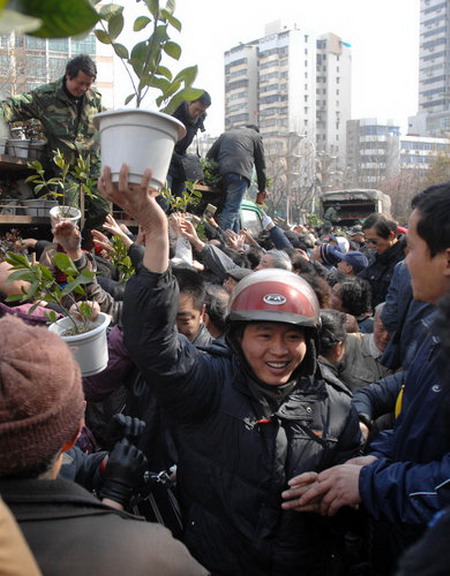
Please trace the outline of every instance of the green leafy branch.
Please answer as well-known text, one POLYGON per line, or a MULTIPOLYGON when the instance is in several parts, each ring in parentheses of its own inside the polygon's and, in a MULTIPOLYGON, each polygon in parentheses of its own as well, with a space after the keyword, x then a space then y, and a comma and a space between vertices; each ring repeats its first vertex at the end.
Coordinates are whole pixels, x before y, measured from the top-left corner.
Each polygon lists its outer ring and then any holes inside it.
POLYGON ((37 160, 28 163, 28 167, 34 169, 35 173, 26 178, 25 182, 29 182, 34 184, 34 192, 36 196, 47 198, 53 198, 64 197, 64 204, 70 205, 75 198, 82 194, 92 197, 96 196, 93 192, 96 183, 90 176, 90 157, 78 156, 74 164, 72 164, 66 160, 63 153, 58 149, 53 156, 53 162, 59 170, 59 175, 47 179, 45 170, 41 162, 37 160))
MULTIPOLYGON (((76 314, 70 311, 71 305, 77 302, 75 295, 86 297, 86 293, 83 286, 94 282, 95 274, 89 269, 78 270, 73 262, 67 254, 58 252, 54 256, 54 261, 57 268, 67 276, 67 283, 63 286, 58 284, 49 268, 39 263, 31 263, 26 255, 9 253, 6 260, 11 266, 13 271, 10 276, 8 282, 24 281, 30 284, 27 289, 21 287, 21 293, 13 294, 7 297, 6 302, 34 302, 28 313, 31 313, 36 309, 40 301, 55 304, 60 307, 71 320, 74 333, 82 333, 88 329, 91 321, 93 312, 91 307, 85 302, 79 302, 76 314)), ((50 322, 55 322, 59 318, 54 310, 45 313, 50 322)))
POLYGON ((186 190, 183 191, 180 196, 174 196, 170 189, 166 184, 161 190, 161 194, 173 211, 178 212, 184 212, 188 211, 188 208, 198 205, 202 198, 202 193, 195 188, 196 184, 195 182, 186 181, 186 190))
POLYGON ((169 34, 170 29, 180 32, 182 27, 181 22, 174 16, 175 0, 168 0, 164 9, 160 5, 159 0, 145 0, 144 4, 148 11, 149 15, 140 15, 133 22, 133 32, 139 33, 149 29, 149 34, 147 38, 137 43, 130 50, 122 43, 118 41, 123 31, 125 23, 124 7, 113 4, 108 4, 100 8, 100 28, 93 30, 98 40, 105 44, 111 45, 115 53, 121 60, 130 79, 133 91, 125 100, 125 105, 135 99, 138 109, 150 88, 158 89, 161 93, 156 100, 156 105, 160 108, 165 103, 164 112, 172 114, 183 100, 194 100, 200 97, 204 91, 191 87, 198 74, 198 66, 186 67, 174 76, 167 66, 162 65, 163 56, 167 56, 172 59, 178 61, 182 51, 180 46, 172 40, 169 34))
POLYGON ((134 274, 134 270, 131 259, 128 255, 126 247, 122 239, 118 236, 113 236, 110 241, 113 248, 113 250, 109 255, 111 261, 115 266, 119 275, 119 282, 123 284, 134 274))

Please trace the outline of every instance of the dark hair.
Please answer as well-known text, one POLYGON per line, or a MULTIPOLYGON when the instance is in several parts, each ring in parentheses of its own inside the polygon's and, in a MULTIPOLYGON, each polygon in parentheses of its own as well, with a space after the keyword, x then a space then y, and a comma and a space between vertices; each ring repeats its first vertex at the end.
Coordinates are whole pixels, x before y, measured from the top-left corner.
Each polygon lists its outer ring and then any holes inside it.
POLYGON ((295 250, 290 252, 290 256, 292 264, 293 271, 297 273, 314 273, 315 270, 311 262, 305 258, 295 250))
POLYGON ((206 293, 206 297, 205 301, 206 307, 206 311, 212 324, 222 333, 225 332, 227 311, 227 307, 229 299, 229 295, 226 289, 222 285, 214 283, 205 283, 206 293))
POLYGON ((350 314, 357 317, 372 311, 371 300, 372 302, 372 293, 370 283, 365 279, 357 277, 346 277, 339 281, 339 295, 342 302, 342 307, 350 314))
POLYGON ((96 78, 97 74, 97 68, 95 63, 89 55, 84 54, 80 54, 69 61, 66 66, 66 72, 71 80, 78 75, 79 70, 87 75, 96 78))
POLYGON ((347 321, 346 314, 340 311, 331 309, 324 309, 320 311, 321 327, 319 332, 320 352, 322 355, 327 356, 339 342, 345 342, 347 336, 346 323, 347 321))
POLYGON ((249 124, 244 126, 247 128, 249 128, 254 130, 259 133, 260 131, 258 126, 253 124, 249 124))
POLYGON ((200 102, 202 104, 206 107, 209 107, 211 104, 211 97, 209 93, 205 90, 201 96, 194 101, 196 101, 200 102))
POLYGON ((172 271, 178 283, 180 292, 187 294, 193 298, 195 309, 201 311, 205 303, 206 297, 206 291, 203 279, 197 271, 191 267, 180 265, 172 268, 172 271))
POLYGON ((450 245, 450 181, 446 183, 429 187, 415 196, 412 200, 411 207, 420 213, 420 218, 417 224, 417 233, 426 243, 429 249, 431 257, 446 250, 450 245))
POLYGON ((379 236, 384 239, 388 239, 391 233, 393 232, 397 235, 397 222, 387 217, 383 214, 379 213, 371 213, 365 220, 362 226, 363 231, 370 228, 374 228, 379 236))
POLYGON ((302 273, 298 275, 306 280, 310 285, 313 289, 318 299, 320 308, 329 308, 330 292, 330 286, 326 280, 326 279, 321 276, 315 272, 311 273, 302 273))

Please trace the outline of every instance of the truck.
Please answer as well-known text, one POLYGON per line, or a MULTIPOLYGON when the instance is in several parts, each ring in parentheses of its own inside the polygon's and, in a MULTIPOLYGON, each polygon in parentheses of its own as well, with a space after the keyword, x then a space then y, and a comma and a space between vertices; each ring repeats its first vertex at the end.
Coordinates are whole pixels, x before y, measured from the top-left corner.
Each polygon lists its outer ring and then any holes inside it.
POLYGON ((334 190, 321 193, 321 217, 325 217, 328 209, 335 209, 328 212, 335 214, 336 220, 332 223, 342 226, 351 226, 356 224, 360 224, 372 213, 377 212, 389 216, 391 208, 391 200, 389 196, 379 190, 373 189, 347 189, 343 190, 334 190))

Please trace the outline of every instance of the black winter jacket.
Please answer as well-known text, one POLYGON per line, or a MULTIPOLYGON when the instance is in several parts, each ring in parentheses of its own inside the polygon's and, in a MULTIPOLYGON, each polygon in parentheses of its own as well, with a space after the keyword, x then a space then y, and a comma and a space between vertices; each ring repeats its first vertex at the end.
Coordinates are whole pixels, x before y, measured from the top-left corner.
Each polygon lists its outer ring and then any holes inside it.
POLYGON ((405 255, 404 251, 405 247, 405 242, 404 238, 400 238, 397 242, 381 254, 377 254, 372 262, 370 262, 368 267, 361 272, 358 276, 369 281, 372 289, 372 306, 374 307, 385 301, 386 297, 396 264, 400 261, 404 259, 405 255))
POLYGON ((177 286, 170 272, 160 275, 142 269, 128 283, 125 296, 124 317, 125 344, 173 423, 177 436, 179 459, 177 480, 180 491, 185 523, 184 540, 193 555, 216 575, 326 575, 333 544, 332 522, 317 515, 281 510, 281 494, 291 476, 310 470, 321 470, 355 455, 359 451, 360 435, 356 413, 352 410, 350 393, 339 381, 331 377, 302 378, 296 387, 268 418, 248 387, 247 378, 236 356, 224 345, 217 345, 206 352, 199 350, 184 338, 179 338, 174 329, 178 302, 177 286))

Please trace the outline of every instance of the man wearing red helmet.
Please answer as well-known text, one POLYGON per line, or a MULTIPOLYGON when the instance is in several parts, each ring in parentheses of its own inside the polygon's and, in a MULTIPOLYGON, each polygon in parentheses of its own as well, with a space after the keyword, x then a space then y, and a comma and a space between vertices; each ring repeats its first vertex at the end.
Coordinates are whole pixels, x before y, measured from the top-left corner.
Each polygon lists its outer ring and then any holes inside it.
POLYGON ((148 188, 152 172, 148 170, 139 187, 127 185, 127 168, 123 166, 118 186, 112 185, 109 170, 105 169, 99 188, 104 196, 125 208, 142 225, 146 240, 143 266, 127 285, 124 303, 123 322, 125 343, 134 361, 152 387, 174 428, 179 454, 177 480, 185 527, 183 540, 195 557, 214 574, 237 576, 293 575, 326 576, 336 563, 336 533, 328 522, 315 516, 283 510, 281 494, 292 476, 311 469, 319 471, 358 453, 361 439, 357 417, 352 409, 349 391, 331 375, 320 373, 315 360, 319 321, 319 307, 315 294, 307 282, 289 271, 268 269, 255 272, 240 280, 230 299, 226 342, 201 351, 176 332, 178 289, 169 265, 168 225, 166 217, 148 188))

